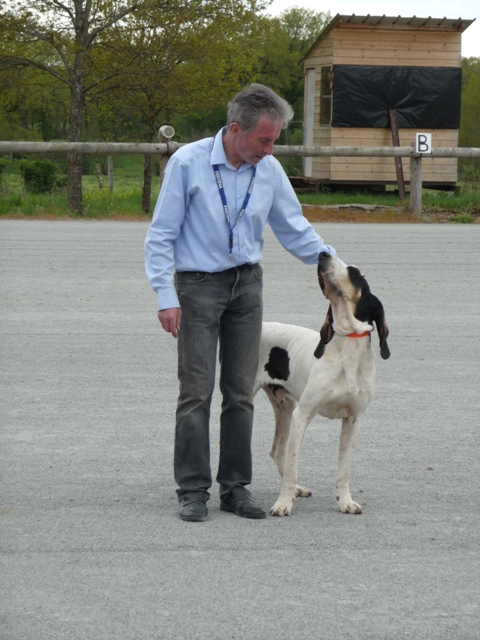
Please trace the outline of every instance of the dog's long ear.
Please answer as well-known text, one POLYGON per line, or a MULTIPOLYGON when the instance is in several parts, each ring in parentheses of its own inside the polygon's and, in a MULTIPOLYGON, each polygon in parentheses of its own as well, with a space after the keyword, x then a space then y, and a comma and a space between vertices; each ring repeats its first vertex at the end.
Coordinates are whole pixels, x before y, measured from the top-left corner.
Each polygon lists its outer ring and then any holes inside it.
POLYGON ((378 331, 380 347, 380 354, 383 359, 388 359, 390 356, 390 351, 387 342, 387 338, 389 334, 389 330, 386 322, 384 309, 382 304, 378 298, 372 294, 372 315, 378 331))
POLYGON ((313 355, 318 359, 319 359, 323 356, 326 344, 332 339, 334 334, 333 325, 333 314, 331 304, 329 306, 326 317, 323 325, 320 331, 320 341, 313 355))

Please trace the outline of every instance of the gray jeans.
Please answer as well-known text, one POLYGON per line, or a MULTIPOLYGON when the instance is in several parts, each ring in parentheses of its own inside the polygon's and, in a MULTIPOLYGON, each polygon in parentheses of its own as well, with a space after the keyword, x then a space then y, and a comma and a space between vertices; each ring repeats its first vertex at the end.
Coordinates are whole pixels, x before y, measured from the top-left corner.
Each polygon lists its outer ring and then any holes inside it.
POLYGON ((209 424, 211 399, 214 390, 217 349, 219 344, 220 386, 223 400, 220 422, 220 451, 217 481, 220 485, 220 498, 225 498, 228 494, 245 492, 244 486, 251 483, 252 473, 251 438, 253 418, 252 392, 257 368, 262 318, 262 268, 258 265, 244 265, 217 273, 193 272, 180 272, 176 274, 176 283, 182 314, 181 327, 178 338, 178 359, 179 395, 176 416, 174 471, 179 499, 208 499, 212 480, 210 460, 209 424))

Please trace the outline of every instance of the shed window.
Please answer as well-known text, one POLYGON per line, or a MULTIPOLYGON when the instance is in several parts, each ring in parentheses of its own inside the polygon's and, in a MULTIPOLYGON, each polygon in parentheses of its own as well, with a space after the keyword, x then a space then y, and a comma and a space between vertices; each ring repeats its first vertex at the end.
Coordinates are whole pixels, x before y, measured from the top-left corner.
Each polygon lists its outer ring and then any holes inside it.
POLYGON ((320 107, 320 125, 328 125, 331 123, 332 111, 332 92, 333 80, 332 67, 322 67, 321 70, 320 107))

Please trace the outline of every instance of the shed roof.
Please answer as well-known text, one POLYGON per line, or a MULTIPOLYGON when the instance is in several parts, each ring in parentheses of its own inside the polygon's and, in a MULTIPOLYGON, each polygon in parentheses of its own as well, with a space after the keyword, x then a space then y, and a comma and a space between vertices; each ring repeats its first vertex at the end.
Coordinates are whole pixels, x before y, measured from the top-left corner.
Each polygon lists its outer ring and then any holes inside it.
POLYGON ((410 17, 395 16, 372 16, 369 14, 365 16, 349 15, 345 15, 337 14, 324 29, 305 55, 304 60, 321 40, 337 23, 357 25, 368 25, 375 26, 380 25, 385 26, 420 27, 450 29, 461 33, 467 29, 476 19, 464 19, 460 18, 456 19, 440 18, 431 18, 433 17, 423 18, 414 16, 410 17))

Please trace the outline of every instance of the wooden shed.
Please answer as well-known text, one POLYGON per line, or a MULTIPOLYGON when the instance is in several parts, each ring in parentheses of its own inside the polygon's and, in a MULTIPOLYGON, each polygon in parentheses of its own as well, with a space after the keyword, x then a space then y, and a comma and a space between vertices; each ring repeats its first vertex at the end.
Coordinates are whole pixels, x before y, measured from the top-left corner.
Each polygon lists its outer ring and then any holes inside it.
MULTIPOLYGON (((396 113, 400 146, 408 146, 415 141, 415 133, 432 133, 432 147, 458 147, 461 91, 461 34, 474 20, 376 16, 336 15, 319 36, 304 58, 305 88, 304 144, 319 146, 392 146, 393 142, 389 109, 396 113)), ((354 185, 375 185, 396 184, 397 176, 394 158, 315 157, 304 159, 303 176, 324 184, 354 185)), ((426 187, 450 189, 455 187, 457 179, 457 158, 428 158, 423 162, 423 182, 426 187)), ((409 182, 409 163, 403 161, 404 181, 409 182)))

